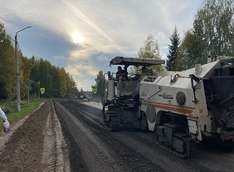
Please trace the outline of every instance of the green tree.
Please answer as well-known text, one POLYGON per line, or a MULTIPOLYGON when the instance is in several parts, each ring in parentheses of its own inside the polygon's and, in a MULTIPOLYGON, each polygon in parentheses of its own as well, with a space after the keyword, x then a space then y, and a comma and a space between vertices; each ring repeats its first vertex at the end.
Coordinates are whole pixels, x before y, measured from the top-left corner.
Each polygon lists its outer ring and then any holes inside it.
POLYGON ((16 75, 15 74, 15 68, 14 51, 14 47, 12 46, 11 39, 7 34, 5 28, 4 24, 1 21, 0 23, 0 99, 4 99, 4 100, 8 99, 12 99, 16 94, 16 84, 15 79, 16 75))
POLYGON ((41 80, 40 76, 41 76, 39 68, 39 64, 40 64, 38 59, 34 56, 33 55, 31 59, 30 59, 32 64, 32 68, 30 72, 30 79, 33 83, 31 87, 31 93, 29 94, 34 95, 40 96, 37 94, 40 94, 40 91, 39 91, 41 84, 40 86, 41 80))
POLYGON ((157 59, 158 59, 162 58, 160 57, 160 53, 158 43, 154 37, 153 35, 148 35, 145 42, 144 47, 141 47, 138 53, 140 59, 141 58, 157 59))
POLYGON ((38 94, 38 91, 39 87, 44 87, 46 91, 45 92, 44 97, 73 97, 74 95, 78 95, 78 91, 76 87, 76 84, 72 77, 66 72, 64 68, 62 68, 56 67, 49 62, 45 60, 41 59, 37 59, 33 56, 31 59, 32 66, 33 66, 31 70, 30 80, 34 81, 32 87, 31 94, 38 94))
POLYGON ((213 56, 225 55, 230 56, 234 54, 234 0, 208 0, 203 2, 202 7, 200 8, 195 16, 195 19, 193 23, 193 27, 191 30, 187 31, 184 39, 179 49, 179 53, 176 62, 176 67, 181 70, 193 67, 195 63, 203 64, 207 62, 207 57, 210 56, 215 57, 213 56))
POLYGON ((99 71, 99 72, 96 79, 95 78, 97 89, 97 95, 101 96, 104 95, 105 83, 106 82, 105 79, 103 71, 99 71))
MULTIPOLYGON (((72 77, 66 72, 64 68, 56 67, 49 62, 41 58, 37 59, 34 55, 31 59, 24 56, 22 52, 18 50, 18 54, 20 77, 20 88, 21 98, 23 99, 27 97, 27 92, 28 90, 25 84, 29 79, 32 83, 30 87, 30 95, 38 95, 39 87, 44 87, 46 91, 43 97, 49 98, 50 97, 71 97, 78 94, 78 89, 76 88, 76 84, 72 77)), ((9 35, 7 35, 6 30, 3 23, 0 21, 0 100, 11 100, 16 98, 16 81, 15 52, 15 48, 13 47, 11 39, 9 35)))
POLYGON ((208 55, 212 56, 225 55, 233 55, 234 51, 234 43, 233 45, 234 39, 234 1, 232 0, 206 0, 202 8, 198 10, 197 15, 196 13, 195 20, 193 25, 194 31, 194 35, 198 36, 196 37, 201 37, 205 45, 204 54, 203 52, 204 57, 207 57, 208 55))
POLYGON ((61 68, 59 71, 61 82, 61 87, 60 92, 62 97, 66 96, 67 88, 68 90, 67 83, 67 74, 64 68, 61 68))
POLYGON ((70 83, 71 93, 71 97, 77 97, 79 95, 79 91, 78 91, 76 83, 72 77, 70 77, 70 83))
POLYGON ((52 86, 53 79, 51 74, 52 68, 52 67, 51 63, 45 60, 41 59, 40 58, 39 64, 40 76, 41 80, 40 85, 41 87, 45 88, 45 92, 43 96, 47 98, 52 97, 53 95, 53 84, 52 86))
MULTIPOLYGON (((21 80, 21 82, 22 80, 20 89, 22 97, 23 98, 27 97, 27 93, 28 89, 26 83, 28 81, 33 82, 30 79, 31 69, 32 71, 33 66, 32 61, 26 57, 25 57, 20 53, 21 54, 20 56, 22 65, 21 66, 20 74, 21 80)), ((31 89, 31 86, 28 88, 31 89)))
POLYGON ((59 71, 62 70, 58 67, 53 66, 52 69, 51 74, 53 78, 55 78, 57 79, 54 79, 52 85, 53 83, 53 97, 59 98, 57 97, 62 97, 61 92, 62 87, 61 86, 61 77, 59 75, 59 71))
MULTIPOLYGON (((141 47, 138 53, 139 58, 143 58, 156 59, 161 59, 160 54, 158 43, 156 39, 155 39, 153 35, 149 34, 146 39, 145 44, 144 42, 144 47, 141 47)), ((152 66, 152 69, 156 71, 154 72, 158 72, 162 70, 162 66, 160 65, 155 65, 157 66, 152 66)), ((134 69, 130 69, 133 70, 137 70, 135 67, 134 69)))
POLYGON ((177 69, 175 68, 175 64, 174 63, 177 57, 178 48, 180 43, 180 40, 178 32, 176 26, 175 29, 171 37, 170 38, 171 44, 169 46, 169 54, 167 56, 168 60, 167 63, 166 68, 169 72, 170 71, 177 69))
POLYGON ((202 37, 197 36, 192 33, 194 32, 188 31, 187 31, 185 35, 185 37, 180 45, 177 53, 177 57, 175 61, 174 66, 176 71, 179 71, 194 67, 195 64, 199 63, 204 64, 203 52, 205 45, 204 47, 204 42, 202 41, 202 37))

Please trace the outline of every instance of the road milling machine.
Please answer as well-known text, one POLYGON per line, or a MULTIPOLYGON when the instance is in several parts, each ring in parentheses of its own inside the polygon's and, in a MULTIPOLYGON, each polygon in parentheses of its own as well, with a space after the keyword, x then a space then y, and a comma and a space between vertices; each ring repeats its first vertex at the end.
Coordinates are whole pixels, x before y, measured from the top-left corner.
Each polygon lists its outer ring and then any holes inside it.
MULTIPOLYGON (((194 68, 178 72, 164 71, 156 75, 149 73, 134 76, 125 81, 115 81, 113 76, 109 72, 109 77, 105 98, 103 102, 103 112, 104 122, 109 128, 114 129, 123 128, 128 124, 133 127, 138 128, 145 128, 156 133, 157 140, 160 146, 173 153, 184 158, 193 156, 196 150, 196 143, 208 140, 213 140, 222 144, 226 149, 233 150, 234 140, 234 57, 221 56, 213 59, 205 65, 196 64, 194 68)), ((134 58, 122 58, 118 57, 113 59, 110 63, 119 65, 124 64, 127 66, 132 64, 127 60, 134 61, 134 58)), ((132 65, 145 67, 151 66, 153 62, 144 65, 140 58, 140 65, 137 63, 132 65)), ((162 64, 161 60, 156 62, 154 64, 162 64)))
POLYGON ((129 74, 128 76, 122 77, 117 78, 115 73, 108 72, 107 74, 108 78, 105 91, 105 94, 102 102, 103 106, 103 115, 104 123, 106 127, 113 131, 122 128, 146 128, 147 124, 146 117, 142 117, 140 111, 140 82, 143 76, 151 75, 154 76, 153 71, 149 66, 165 64, 164 60, 151 59, 139 58, 115 57, 110 61, 110 65, 125 66, 123 71, 127 76, 128 72, 128 67, 135 67, 135 69, 140 69, 141 71, 134 74, 129 74))

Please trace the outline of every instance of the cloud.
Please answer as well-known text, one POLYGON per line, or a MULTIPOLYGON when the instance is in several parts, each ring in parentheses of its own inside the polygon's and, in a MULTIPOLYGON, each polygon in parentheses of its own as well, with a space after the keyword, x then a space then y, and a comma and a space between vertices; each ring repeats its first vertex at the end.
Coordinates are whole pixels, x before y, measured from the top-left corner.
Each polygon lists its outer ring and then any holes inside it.
POLYGON ((109 59, 104 55, 101 55, 96 58, 100 61, 105 61, 109 59))
POLYGON ((70 64, 65 67, 65 69, 68 73, 72 75, 72 76, 76 82, 78 86, 78 88, 82 88, 86 90, 90 90, 92 85, 95 85, 95 79, 97 75, 98 71, 93 65, 91 65, 85 61, 79 64, 80 65, 74 64, 70 64))
POLYGON ((106 35, 106 33, 93 22, 81 12, 71 3, 67 1, 63 1, 65 0, 62 1, 69 7, 67 8, 70 8, 76 16, 80 18, 95 30, 104 37, 110 41, 112 41, 110 37, 106 35))
POLYGON ((157 33, 156 38, 158 40, 165 41, 163 40, 168 40, 168 36, 163 32, 161 31, 157 33))
POLYGON ((34 26, 28 31, 20 34, 19 41, 23 53, 30 53, 29 57, 34 54, 40 57, 47 59, 54 64, 58 64, 66 69, 74 78, 77 82, 79 87, 87 88, 91 89, 91 85, 94 84, 96 76, 100 70, 106 71, 109 70, 109 60, 115 56, 119 55, 131 57, 136 57, 139 50, 143 45, 148 35, 151 34, 158 40, 161 56, 165 58, 168 52, 169 38, 172 34, 176 25, 181 37, 185 31, 192 27, 193 16, 198 5, 203 0, 150 0, 146 1, 138 0, 113 1, 81 0, 56 0, 37 1, 21 0, 0 0, 0 21, 3 21, 11 35, 14 35, 16 31, 28 25, 34 26), (74 44, 72 34, 78 32, 84 39, 83 43, 74 44))

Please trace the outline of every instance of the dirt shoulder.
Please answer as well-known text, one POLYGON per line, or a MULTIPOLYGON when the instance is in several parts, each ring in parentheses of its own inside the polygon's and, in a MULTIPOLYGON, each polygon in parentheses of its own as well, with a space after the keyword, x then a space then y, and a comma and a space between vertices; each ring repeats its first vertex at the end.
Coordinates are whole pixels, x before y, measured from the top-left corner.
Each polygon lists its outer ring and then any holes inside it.
POLYGON ((54 111, 52 102, 47 102, 41 105, 35 112, 29 115, 17 123, 13 126, 11 126, 11 130, 10 134, 1 133, 0 138, 0 168, 2 172, 15 171, 53 171, 69 171, 69 162, 65 162, 65 158, 66 152, 61 150, 66 150, 66 145, 63 138, 61 130, 60 124, 54 111))

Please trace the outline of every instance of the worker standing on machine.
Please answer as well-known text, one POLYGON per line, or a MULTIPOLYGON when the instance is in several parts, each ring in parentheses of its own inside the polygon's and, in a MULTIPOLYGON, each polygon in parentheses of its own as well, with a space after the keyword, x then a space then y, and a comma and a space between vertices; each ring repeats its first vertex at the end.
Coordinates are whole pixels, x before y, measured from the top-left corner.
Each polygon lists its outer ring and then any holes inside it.
POLYGON ((116 74, 116 79, 118 80, 122 79, 120 80, 127 80, 127 73, 124 69, 123 71, 121 66, 118 66, 118 70, 116 74))

